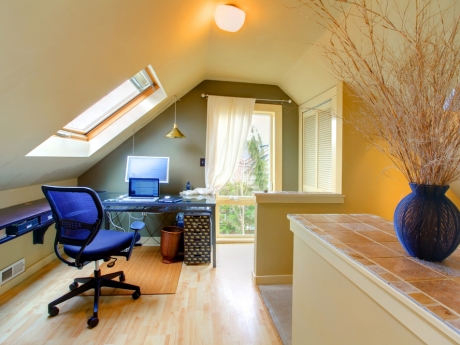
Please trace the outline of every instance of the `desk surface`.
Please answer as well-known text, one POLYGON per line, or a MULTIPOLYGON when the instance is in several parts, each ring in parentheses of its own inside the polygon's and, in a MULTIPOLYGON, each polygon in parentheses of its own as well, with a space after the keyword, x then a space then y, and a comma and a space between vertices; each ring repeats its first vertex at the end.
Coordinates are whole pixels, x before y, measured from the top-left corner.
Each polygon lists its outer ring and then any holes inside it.
POLYGON ((365 268, 373 275, 381 279, 399 293, 424 309, 447 324, 458 333, 460 333, 460 247, 452 255, 442 262, 428 262, 409 256, 405 251, 395 235, 393 224, 377 216, 367 215, 344 215, 292 214, 287 217, 317 236, 337 250, 344 254, 360 266, 365 268))
MULTIPOLYGON (((129 207, 138 206, 147 206, 170 207, 215 207, 216 203, 214 196, 208 195, 204 196, 188 197, 183 197, 183 200, 181 202, 171 203, 164 202, 141 201, 120 201, 120 196, 124 194, 120 192, 103 192, 99 194, 101 201, 105 207, 109 206, 110 207, 131 206, 129 207)), ((161 199, 165 196, 163 195, 159 198, 161 199)))
POLYGON ((15 223, 47 213, 51 211, 49 204, 46 199, 41 199, 13 206, 1 209, 0 210, 0 229, 4 228, 15 223))

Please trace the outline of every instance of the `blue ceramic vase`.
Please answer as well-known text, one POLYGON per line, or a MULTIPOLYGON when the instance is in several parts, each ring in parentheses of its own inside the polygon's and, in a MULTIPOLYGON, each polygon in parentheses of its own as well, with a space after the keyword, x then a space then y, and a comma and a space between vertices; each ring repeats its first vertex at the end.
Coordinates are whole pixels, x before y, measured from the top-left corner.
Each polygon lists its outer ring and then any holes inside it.
POLYGON ((424 260, 438 262, 443 260, 453 253, 460 243, 460 213, 457 207, 449 200, 445 194, 449 186, 424 185, 420 184, 410 183, 411 193, 401 200, 396 209, 394 215, 394 227, 399 240, 407 252, 412 256, 424 260))

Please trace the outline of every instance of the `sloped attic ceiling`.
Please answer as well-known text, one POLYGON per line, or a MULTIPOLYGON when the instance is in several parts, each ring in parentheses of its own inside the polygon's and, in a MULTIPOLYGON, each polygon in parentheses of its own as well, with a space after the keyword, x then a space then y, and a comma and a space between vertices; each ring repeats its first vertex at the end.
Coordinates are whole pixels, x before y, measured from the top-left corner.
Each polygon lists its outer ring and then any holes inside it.
POLYGON ((316 48, 312 45, 323 33, 305 16, 304 9, 289 9, 299 3, 295 0, 239 0, 231 2, 246 12, 246 22, 238 33, 222 32, 214 23, 213 16, 216 6, 225 2, 217 0, 102 0, 92 1, 70 0, 5 0, 0 3, 0 190, 9 189, 77 177, 102 158, 130 136, 134 130, 154 118, 175 95, 181 96, 205 79, 234 81, 278 85, 297 102, 302 103, 335 83, 323 67, 316 48), (90 157, 86 158, 62 158, 26 157, 24 156, 113 89, 149 64, 153 67, 168 96, 161 104, 90 157))

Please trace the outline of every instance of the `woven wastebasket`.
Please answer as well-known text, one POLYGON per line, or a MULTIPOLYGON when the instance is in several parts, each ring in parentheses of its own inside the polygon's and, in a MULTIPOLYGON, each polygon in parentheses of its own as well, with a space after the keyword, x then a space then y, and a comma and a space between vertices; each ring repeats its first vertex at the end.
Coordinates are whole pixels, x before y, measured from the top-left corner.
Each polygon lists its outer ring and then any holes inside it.
POLYGON ((163 256, 162 262, 168 264, 173 263, 179 261, 177 258, 180 248, 182 242, 183 230, 182 228, 175 226, 169 226, 161 229, 161 240, 160 247, 162 258, 163 256))

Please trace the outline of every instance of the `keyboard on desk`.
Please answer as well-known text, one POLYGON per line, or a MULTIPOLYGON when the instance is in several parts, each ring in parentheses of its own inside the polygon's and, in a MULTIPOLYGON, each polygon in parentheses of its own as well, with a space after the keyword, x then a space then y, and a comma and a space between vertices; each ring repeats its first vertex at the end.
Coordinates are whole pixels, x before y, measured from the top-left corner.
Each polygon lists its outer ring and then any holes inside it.
POLYGON ((123 199, 120 199, 120 201, 125 202, 157 202, 159 198, 160 197, 127 197, 123 199))

